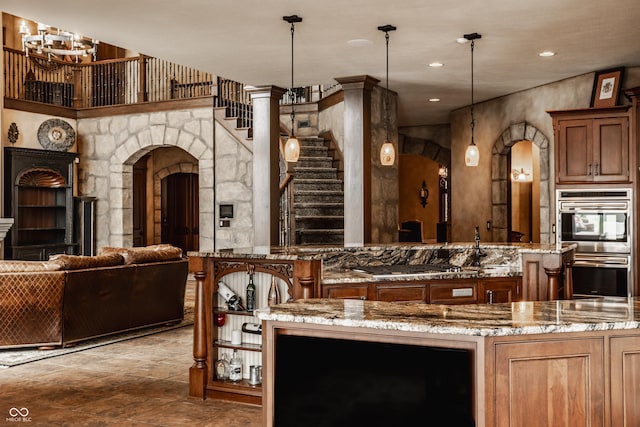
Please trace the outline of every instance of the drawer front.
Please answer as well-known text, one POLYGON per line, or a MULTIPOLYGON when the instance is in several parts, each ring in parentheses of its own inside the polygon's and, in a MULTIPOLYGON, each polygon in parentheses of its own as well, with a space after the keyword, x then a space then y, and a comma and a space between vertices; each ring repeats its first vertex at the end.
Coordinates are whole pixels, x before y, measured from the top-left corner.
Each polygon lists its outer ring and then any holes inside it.
POLYGON ((367 285, 363 285, 347 286, 342 285, 338 286, 324 286, 323 291, 323 298, 344 299, 367 299, 368 287, 367 285))
POLYGON ((433 304, 470 304, 477 303, 477 284, 475 282, 466 283, 462 282, 442 284, 432 284, 430 287, 429 298, 430 296, 429 302, 433 304))
POLYGON ((404 285, 400 286, 386 285, 380 285, 376 287, 376 300, 380 301, 397 302, 411 302, 422 303, 426 302, 427 291, 426 290, 427 287, 423 284, 418 284, 414 285, 404 285))

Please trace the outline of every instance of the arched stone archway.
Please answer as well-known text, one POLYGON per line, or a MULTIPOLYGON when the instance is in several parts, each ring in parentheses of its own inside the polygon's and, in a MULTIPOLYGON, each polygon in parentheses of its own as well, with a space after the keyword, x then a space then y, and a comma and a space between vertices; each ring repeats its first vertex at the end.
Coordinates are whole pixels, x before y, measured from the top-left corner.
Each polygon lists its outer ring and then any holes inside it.
POLYGON ((132 246, 133 242, 133 165, 146 154, 159 147, 177 147, 190 154, 197 162, 200 207, 199 211, 200 250, 213 250, 215 226, 214 208, 214 119, 211 109, 194 109, 181 111, 170 111, 79 120, 79 150, 81 157, 79 168, 79 194, 97 196, 97 246, 132 246))
POLYGON ((552 195, 552 189, 550 185, 550 165, 549 140, 542 132, 532 125, 525 122, 521 122, 512 125, 505 129, 493 145, 492 156, 492 240, 496 242, 508 241, 507 234, 507 215, 508 211, 507 200, 508 182, 510 175, 508 168, 508 156, 513 145, 524 140, 530 141, 539 148, 540 158, 540 243, 549 243, 551 235, 551 223, 550 219, 552 195))

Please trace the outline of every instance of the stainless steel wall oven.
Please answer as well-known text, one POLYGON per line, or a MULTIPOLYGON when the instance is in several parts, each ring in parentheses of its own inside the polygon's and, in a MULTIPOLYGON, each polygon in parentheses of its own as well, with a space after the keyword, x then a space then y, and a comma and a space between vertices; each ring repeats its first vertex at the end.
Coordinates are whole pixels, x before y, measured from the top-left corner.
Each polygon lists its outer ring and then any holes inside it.
POLYGON ((577 189, 556 190, 556 203, 558 219, 556 236, 558 244, 569 243, 577 243, 576 257, 573 269, 574 295, 584 295, 631 296, 633 282, 632 261, 633 234, 632 225, 632 197, 630 189, 595 189, 591 190, 577 189))

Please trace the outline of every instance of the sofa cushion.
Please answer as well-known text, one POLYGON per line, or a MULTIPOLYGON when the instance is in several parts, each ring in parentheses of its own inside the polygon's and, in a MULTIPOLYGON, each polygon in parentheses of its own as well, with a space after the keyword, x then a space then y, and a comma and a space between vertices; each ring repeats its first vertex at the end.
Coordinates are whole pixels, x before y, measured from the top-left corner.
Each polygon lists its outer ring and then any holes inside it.
POLYGON ((50 261, 54 261, 60 263, 65 270, 74 270, 92 268, 106 267, 120 265, 124 262, 122 255, 117 253, 111 253, 109 254, 94 256, 68 255, 64 254, 54 255, 50 257, 50 261))
POLYGON ((182 258, 182 250, 169 244, 158 244, 144 247, 123 248, 113 247, 104 247, 100 249, 99 253, 102 254, 117 253, 122 255, 125 264, 137 264, 176 260, 182 258))
POLYGON ((63 267, 61 263, 53 261, 35 261, 13 260, 4 260, 0 262, 0 273, 11 272, 23 272, 46 271, 55 271, 62 270, 63 267))

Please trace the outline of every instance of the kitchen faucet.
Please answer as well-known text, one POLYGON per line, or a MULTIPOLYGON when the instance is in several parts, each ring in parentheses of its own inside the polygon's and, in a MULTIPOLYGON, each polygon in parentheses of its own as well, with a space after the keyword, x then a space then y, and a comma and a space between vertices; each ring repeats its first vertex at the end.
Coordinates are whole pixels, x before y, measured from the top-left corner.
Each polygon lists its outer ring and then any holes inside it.
POLYGON ((487 255, 485 254, 487 253, 482 252, 480 248, 480 237, 479 226, 476 226, 475 229, 474 239, 475 241, 474 260, 473 265, 479 267, 480 265, 480 258, 487 255))

